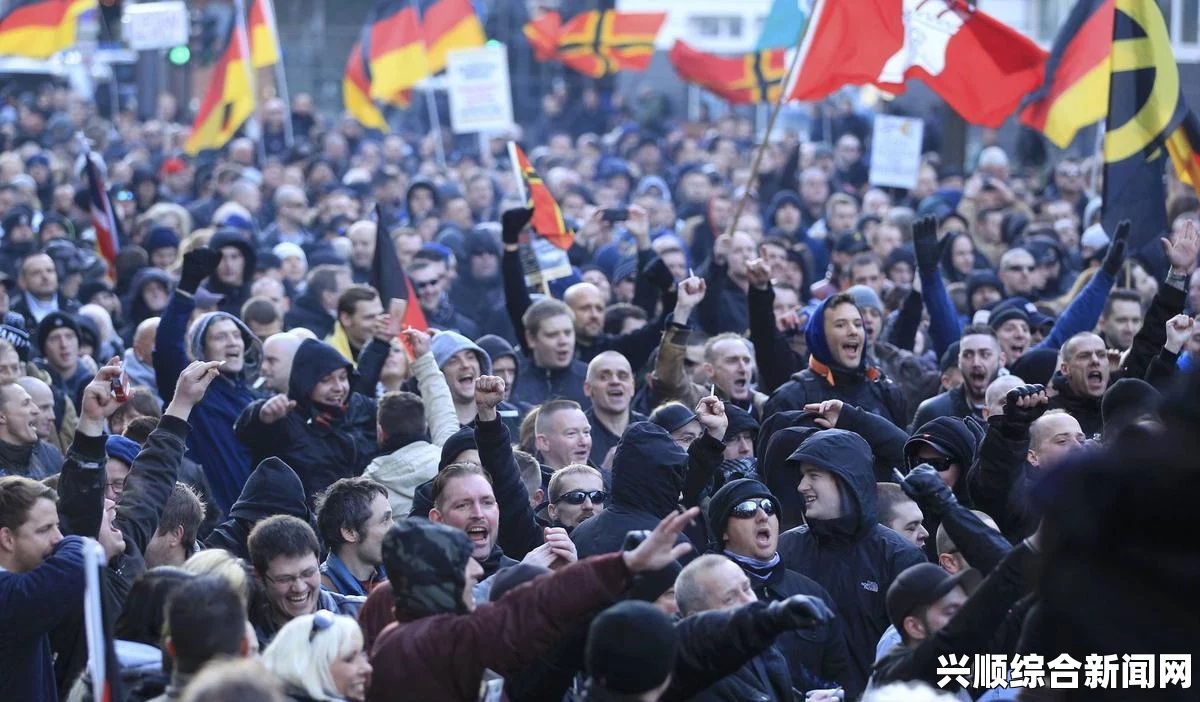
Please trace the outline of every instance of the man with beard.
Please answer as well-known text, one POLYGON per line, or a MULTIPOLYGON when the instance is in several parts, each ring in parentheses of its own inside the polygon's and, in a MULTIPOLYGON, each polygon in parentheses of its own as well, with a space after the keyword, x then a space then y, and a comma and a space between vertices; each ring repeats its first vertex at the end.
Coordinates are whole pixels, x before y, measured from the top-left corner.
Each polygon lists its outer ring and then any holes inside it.
POLYGON ((350 383, 351 363, 329 344, 309 339, 301 343, 294 358, 287 393, 256 401, 245 408, 238 418, 234 428, 238 439, 249 446, 257 462, 274 455, 295 468, 309 497, 324 490, 339 478, 360 475, 377 451, 376 400, 352 391, 350 383))
POLYGON ((553 471, 574 463, 584 463, 589 460, 592 448, 591 426, 588 418, 576 402, 568 400, 551 400, 540 407, 535 422, 535 436, 539 457, 548 468, 553 471))
POLYGON ((861 313, 850 294, 840 293, 821 302, 813 312, 805 331, 806 343, 811 355, 807 367, 781 386, 763 407, 763 416, 767 417, 780 411, 801 410, 805 405, 836 399, 882 416, 903 427, 905 416, 905 401, 898 387, 875 369, 867 366, 865 348, 866 340, 861 313))
MULTIPOLYGON (((779 503, 764 484, 752 479, 738 479, 728 483, 714 494, 708 506, 709 526, 712 536, 711 551, 723 554, 741 569, 756 599, 776 603, 796 595, 808 595, 821 599, 829 608, 834 609, 833 599, 825 589, 809 578, 783 565, 778 552, 779 524, 779 503)), ((846 686, 849 662, 842 623, 836 620, 804 632, 786 632, 777 639, 776 645, 787 661, 793 687, 802 692, 846 686)), ((847 687, 847 697, 853 699, 860 691, 847 687)))
POLYGON ((593 404, 584 414, 591 427, 591 442, 590 462, 597 466, 603 465, 610 450, 616 447, 629 424, 646 420, 645 416, 631 409, 634 392, 633 371, 627 358, 616 351, 606 351, 596 356, 588 365, 584 389, 593 404))
POLYGON ((1057 394, 1049 400, 1048 409, 1063 409, 1076 419, 1086 435, 1090 437, 1098 436, 1103 428, 1101 401, 1109 380, 1110 370, 1105 343, 1100 337, 1090 332, 1083 332, 1072 337, 1061 349, 1059 373, 1052 382, 1057 394))
POLYGON ((239 318, 224 312, 208 312, 188 325, 196 305, 194 295, 201 281, 215 270, 221 260, 221 254, 209 247, 185 253, 179 283, 162 315, 155 339, 153 358, 160 396, 168 403, 173 398, 179 376, 188 364, 188 357, 205 361, 218 361, 221 375, 194 409, 191 418, 192 430, 186 439, 189 453, 203 468, 212 490, 212 497, 222 512, 227 513, 239 495, 254 465, 248 448, 238 441, 233 427, 243 409, 256 398, 245 378, 257 368, 261 355, 261 344, 239 318))
POLYGON ((553 525, 563 527, 569 533, 581 523, 604 510, 608 500, 608 495, 604 488, 603 476, 597 469, 582 464, 572 464, 554 472, 549 481, 547 513, 553 525))
POLYGON ((459 424, 465 426, 474 421, 477 413, 475 398, 475 380, 483 375, 490 375, 492 371, 490 358, 480 347, 468 338, 455 332, 441 332, 434 336, 430 346, 435 360, 444 377, 449 390, 459 424))
POLYGON ((912 428, 920 427, 934 418, 945 416, 956 417, 975 417, 982 420, 987 388, 1007 361, 995 332, 989 327, 978 325, 970 325, 963 331, 958 351, 958 366, 963 378, 963 385, 923 401, 917 410, 912 428))

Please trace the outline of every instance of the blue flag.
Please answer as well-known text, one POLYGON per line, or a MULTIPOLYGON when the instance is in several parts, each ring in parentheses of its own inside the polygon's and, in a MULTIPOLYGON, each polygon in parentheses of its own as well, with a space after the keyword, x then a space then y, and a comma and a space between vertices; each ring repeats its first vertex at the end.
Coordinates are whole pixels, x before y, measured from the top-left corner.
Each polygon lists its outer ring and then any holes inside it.
POLYGON ((798 47, 801 32, 811 9, 811 0, 774 0, 756 46, 756 51, 782 48, 787 49, 798 47))

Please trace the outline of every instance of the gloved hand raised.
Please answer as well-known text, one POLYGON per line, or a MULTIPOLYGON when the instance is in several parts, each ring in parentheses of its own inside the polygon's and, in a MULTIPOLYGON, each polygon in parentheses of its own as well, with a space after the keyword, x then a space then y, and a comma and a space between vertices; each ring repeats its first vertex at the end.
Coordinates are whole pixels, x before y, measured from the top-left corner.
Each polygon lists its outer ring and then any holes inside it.
POLYGON ((1125 259, 1127 244, 1131 229, 1131 221, 1122 219, 1117 226, 1102 264, 1103 271, 1112 276, 1116 276, 1125 259))
POLYGON ((936 217, 930 215, 917 220, 913 224, 913 243, 918 269, 927 272, 935 270, 938 264, 939 257, 937 237, 937 231, 938 223, 936 217))
POLYGON ((504 244, 517 244, 521 233, 525 227, 530 222, 534 212, 533 208, 518 207, 504 211, 501 216, 502 232, 502 240, 504 244))
POLYGON ((773 616, 776 622, 784 628, 789 630, 815 628, 833 620, 834 614, 824 601, 816 597, 805 595, 795 595, 783 600, 771 603, 768 610, 773 616))
POLYGON ((221 253, 206 246, 186 253, 183 258, 180 281, 177 288, 189 294, 194 294, 202 281, 214 272, 221 260, 221 253))
POLYGON ((1004 414, 1005 420, 1009 423, 1017 423, 1029 425, 1044 413, 1047 409, 1048 399, 1043 384, 1027 384, 1009 390, 1005 397, 1004 414))
POLYGON ((912 469, 906 476, 893 468, 893 477, 903 490, 921 509, 926 518, 940 520, 950 508, 958 504, 957 499, 950 487, 944 482, 938 472, 930 464, 924 463, 912 469))

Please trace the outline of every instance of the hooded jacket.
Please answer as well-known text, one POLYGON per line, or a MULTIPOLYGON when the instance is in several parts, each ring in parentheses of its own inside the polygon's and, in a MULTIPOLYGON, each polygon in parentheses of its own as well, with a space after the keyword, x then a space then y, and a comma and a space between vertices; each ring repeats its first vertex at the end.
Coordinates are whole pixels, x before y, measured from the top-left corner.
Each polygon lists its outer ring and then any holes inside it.
POLYGON ((303 484, 293 469, 279 458, 270 457, 263 460, 250 475, 238 499, 233 505, 225 522, 217 526, 204 541, 204 547, 223 549, 240 558, 249 561, 247 542, 250 531, 257 522, 274 515, 289 515, 313 524, 313 516, 309 508, 303 484))
POLYGON ((500 244, 496 237, 486 229, 477 227, 466 233, 463 242, 463 255, 458 262, 459 274, 449 292, 450 301, 459 314, 466 317, 479 329, 485 328, 495 302, 503 299, 504 289, 499 263, 502 255, 500 244), (496 273, 489 278, 477 278, 471 274, 471 257, 489 253, 496 257, 496 273))
POLYGON ((163 312, 157 332, 153 361, 160 396, 166 404, 173 398, 178 377, 188 365, 190 348, 192 358, 203 359, 203 340, 208 327, 217 319, 230 319, 239 327, 245 344, 245 369, 236 375, 222 373, 212 382, 201 401, 195 406, 189 418, 192 429, 187 442, 188 454, 201 465, 212 489, 212 497, 221 510, 227 513, 249 476, 253 465, 250 451, 238 441, 234 432, 234 424, 243 409, 256 398, 245 379, 247 374, 255 369, 261 356, 261 344, 240 319, 222 312, 210 313, 201 317, 189 328, 189 320, 195 307, 194 298, 176 290, 163 312))
POLYGON ((865 352, 866 336, 864 332, 861 336, 864 347, 858 368, 848 369, 836 366, 825 335, 824 318, 829 303, 829 299, 821 302, 813 312, 806 327, 805 338, 810 354, 809 367, 793 375, 791 379, 779 387, 763 407, 763 416, 767 417, 779 411, 803 409, 804 405, 838 398, 846 403, 887 418, 899 427, 906 426, 905 400, 899 387, 876 369, 868 367, 865 352))
POLYGON ((306 292, 294 299, 294 303, 291 308, 284 316, 285 327, 290 330, 299 327, 305 328, 313 332, 317 337, 322 339, 326 338, 332 333, 336 319, 326 310, 322 307, 319 298, 310 291, 306 292))
POLYGON ((126 347, 131 347, 134 334, 139 324, 146 319, 160 315, 160 311, 151 310, 146 304, 142 296, 146 287, 152 283, 158 283, 169 293, 172 287, 170 279, 166 272, 158 268, 148 267, 140 270, 135 274, 130 286, 129 294, 121 303, 126 316, 126 325, 120 334, 126 347))
POLYGON ((925 561, 924 555, 897 533, 877 523, 878 513, 871 447, 860 436, 841 429, 827 429, 806 440, 789 459, 790 463, 812 465, 831 474, 838 484, 843 517, 827 520, 814 520, 780 535, 779 550, 784 565, 789 569, 813 578, 831 594, 845 628, 850 658, 849 686, 863 690, 873 661, 876 643, 889 624, 884 597, 894 578, 908 567, 925 561))
POLYGON ((375 457, 362 474, 387 488, 389 501, 396 519, 403 519, 412 508, 415 491, 418 486, 436 476, 442 448, 448 438, 459 430, 459 424, 445 378, 439 370, 432 354, 427 354, 413 361, 411 368, 417 382, 429 431, 429 441, 424 437, 388 437, 388 443, 381 450, 396 446, 394 450, 375 457))
POLYGON ((352 371, 350 362, 329 345, 310 339, 301 343, 294 358, 289 383, 288 396, 297 406, 276 422, 266 425, 259 416, 266 399, 254 402, 241 413, 235 427, 239 439, 249 447, 258 460, 275 455, 295 467, 310 498, 340 478, 360 475, 377 451, 375 400, 351 391, 341 407, 320 406, 308 397, 322 378, 339 369, 352 371))
POLYGON ((621 550, 627 533, 636 530, 651 530, 666 516, 677 508, 680 494, 684 489, 689 457, 675 442, 664 428, 650 422, 638 422, 629 426, 614 454, 611 483, 611 503, 605 510, 577 526, 571 534, 580 558, 621 550))
POLYGON ((508 677, 540 661, 572 631, 609 605, 630 585, 630 572, 617 554, 576 562, 508 593, 502 600, 468 613, 462 600, 465 567, 472 548, 463 532, 421 519, 410 519, 392 528, 383 542, 384 563, 395 595, 397 622, 389 625, 376 640, 370 655, 376 669, 366 698, 372 702, 393 699, 399 689, 410 699, 474 702, 478 697, 481 678, 485 668, 508 677))
POLYGON ((250 296, 249 291, 254 280, 257 258, 257 253, 254 247, 240 231, 232 229, 221 229, 213 235, 209 243, 210 248, 219 251, 222 247, 231 246, 238 248, 244 256, 242 283, 236 286, 226 284, 219 280, 215 273, 207 279, 206 288, 212 292, 224 296, 220 304, 220 309, 237 317, 243 305, 250 296))

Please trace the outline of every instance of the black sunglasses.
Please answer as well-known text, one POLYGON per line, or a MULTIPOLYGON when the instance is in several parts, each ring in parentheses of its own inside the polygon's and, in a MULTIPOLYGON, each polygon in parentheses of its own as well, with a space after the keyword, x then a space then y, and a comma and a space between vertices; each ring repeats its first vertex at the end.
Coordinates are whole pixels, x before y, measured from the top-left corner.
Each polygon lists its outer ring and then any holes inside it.
POLYGON ((319 610, 313 615, 312 628, 309 635, 309 642, 311 643, 318 632, 323 631, 333 626, 335 620, 334 614, 327 610, 319 610))
POLYGON ((937 458, 931 458, 917 459, 918 462, 928 464, 938 472, 945 472, 949 470, 952 464, 956 463, 956 459, 949 457, 941 457, 937 458))
POLYGON ((741 519, 748 519, 754 517, 760 508, 768 516, 773 516, 776 512, 775 502, 769 498, 758 498, 744 501, 734 506, 731 512, 731 517, 741 519))
POLYGON ((606 502, 608 498, 608 493, 602 490, 589 491, 579 490, 574 490, 563 493, 555 500, 554 503, 565 502, 571 505, 582 505, 586 500, 590 499, 593 504, 602 504, 606 502))

